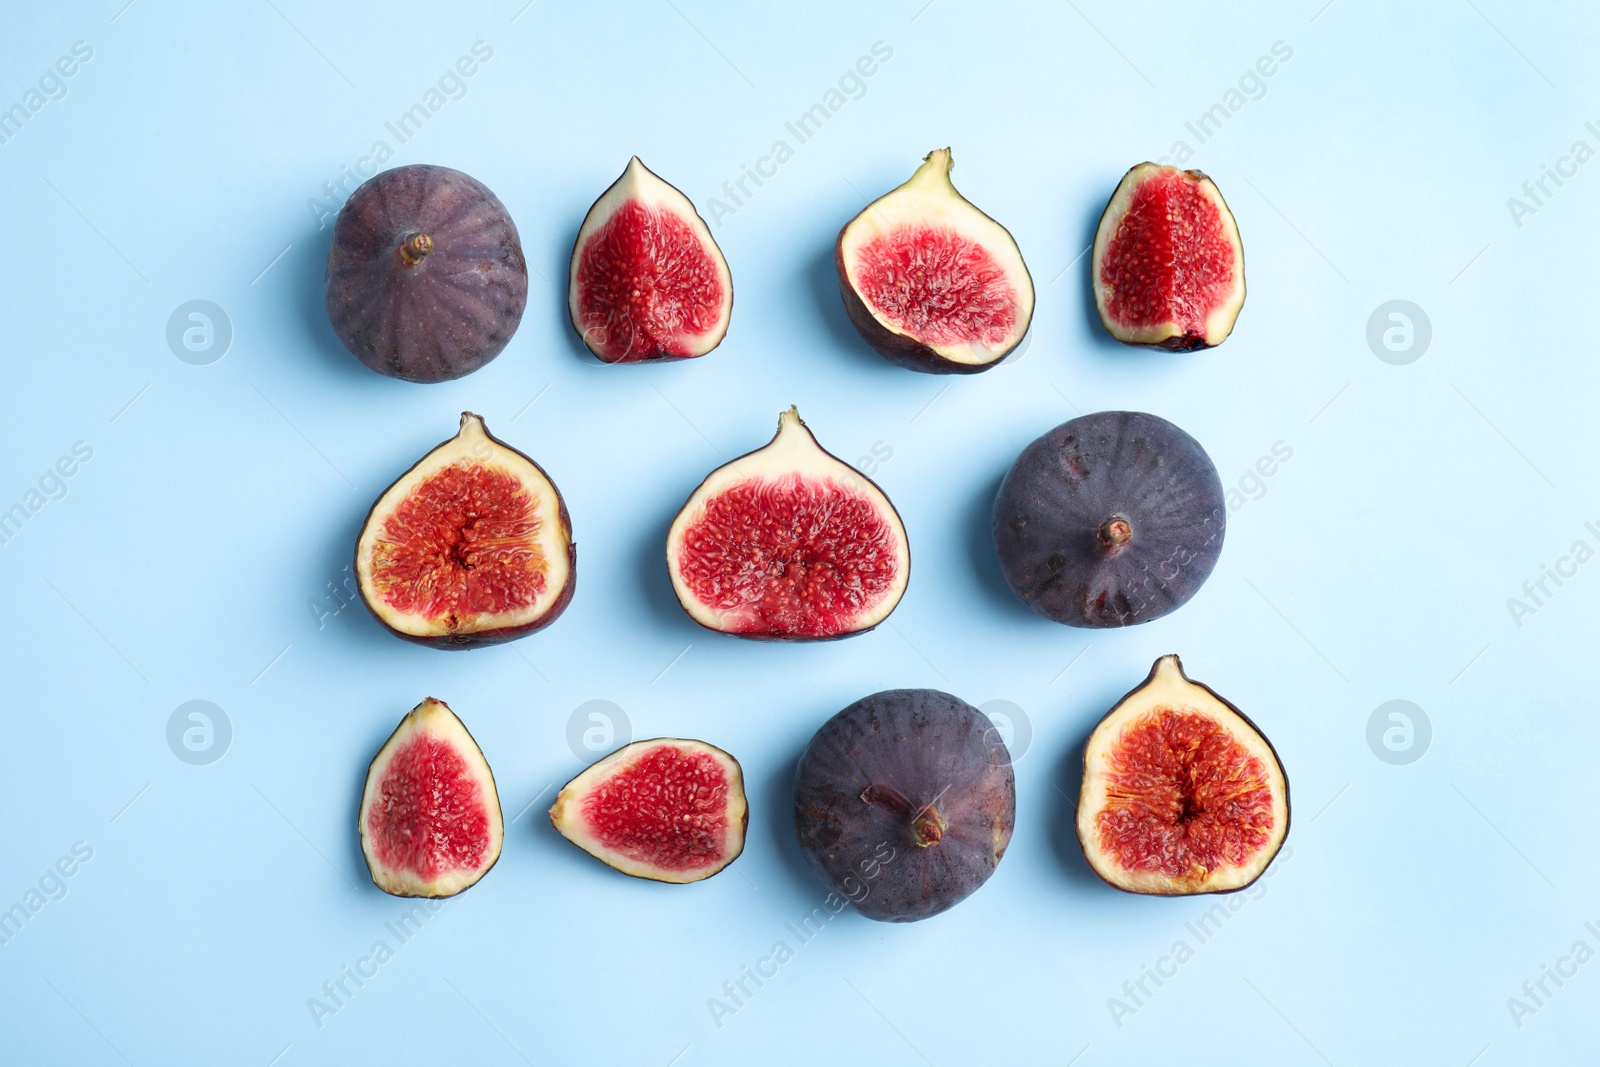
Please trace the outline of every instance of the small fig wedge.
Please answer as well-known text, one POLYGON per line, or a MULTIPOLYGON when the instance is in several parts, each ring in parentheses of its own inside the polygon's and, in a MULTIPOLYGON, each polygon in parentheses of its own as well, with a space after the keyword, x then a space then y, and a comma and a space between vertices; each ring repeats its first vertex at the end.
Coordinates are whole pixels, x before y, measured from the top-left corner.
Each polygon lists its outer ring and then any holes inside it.
POLYGON ((688 197, 649 170, 635 155, 620 176, 592 205, 578 233, 569 269, 569 307, 572 323, 584 344, 598 359, 611 364, 699 358, 716 347, 727 333, 733 298, 731 276, 721 251, 688 197))
POLYGON ((948 148, 933 151, 908 181, 870 204, 842 229, 836 244, 836 264, 842 297, 851 322, 874 350, 896 364, 922 372, 971 374, 993 367, 1020 343, 1028 329, 1034 305, 1034 286, 1015 241, 1006 229, 961 196, 949 178, 952 156, 948 148))
POLYGON ((489 434, 480 416, 464 411, 459 434, 431 451, 379 496, 368 515, 356 547, 355 571, 362 600, 379 622, 398 636, 438 648, 460 649, 512 640, 546 627, 564 611, 574 593, 576 557, 569 516, 559 491, 537 463, 489 434))
POLYGON ((1076 828, 1089 867, 1110 885, 1129 892, 1159 896, 1231 892, 1247 887, 1263 873, 1286 840, 1290 817, 1288 780, 1272 746, 1249 719, 1210 689, 1187 678, 1176 654, 1158 658, 1148 678, 1113 707, 1095 728, 1087 742, 1076 828))
POLYGON ((992 876, 1007 848, 1015 822, 1015 783, 1010 754, 998 730, 984 713, 952 695, 934 690, 909 689, 880 692, 857 701, 824 723, 808 745, 797 767, 794 798, 795 832, 809 865, 836 893, 869 919, 897 922, 917 921, 950 909, 982 886, 992 876))
POLYGON ((688 883, 712 877, 733 862, 743 851, 748 814, 741 766, 729 753, 699 740, 659 738, 631 743, 597 762, 563 786, 549 812, 552 825, 568 840, 614 869, 635 877, 670 883, 688 883))
POLYGON ((686 501, 669 530, 666 545, 668 569, 680 604, 695 621, 710 629, 746 638, 797 640, 842 638, 872 629, 892 612, 904 593, 910 566, 909 547, 902 522, 882 490, 863 474, 823 450, 793 407, 780 415, 778 431, 770 443, 713 471, 686 501))
POLYGON ((994 505, 993 528, 997 553, 1006 581, 1021 600, 1041 616, 1072 626, 1099 628, 1142 624, 1172 612, 1195 595, 1215 567, 1223 544, 1226 522, 1225 497, 1214 464, 1197 441, 1169 421, 1147 413, 1107 411, 1081 416, 1051 430, 1028 445, 1004 477, 994 505))
POLYGON ((1092 252, 1094 296, 1101 321, 1113 337, 1124 343, 1187 351, 1219 345, 1230 334, 1246 295, 1242 246, 1234 218, 1213 181, 1201 172, 1143 162, 1129 170, 1117 187, 1100 220, 1092 252))
POLYGON ((388 894, 411 897, 448 897, 461 892, 481 879, 499 858, 503 841, 503 819, 494 779, 480 748, 456 715, 442 702, 429 697, 407 714, 373 759, 368 774, 357 819, 363 854, 374 883, 388 894))
POLYGON ((350 196, 336 219, 326 271, 325 306, 332 327, 346 348, 367 367, 383 375, 428 384, 458 378, 485 365, 505 348, 518 327, 526 304, 527 273, 518 231, 504 206, 487 187, 464 173, 440 166, 412 165, 387 170, 366 181, 350 196))

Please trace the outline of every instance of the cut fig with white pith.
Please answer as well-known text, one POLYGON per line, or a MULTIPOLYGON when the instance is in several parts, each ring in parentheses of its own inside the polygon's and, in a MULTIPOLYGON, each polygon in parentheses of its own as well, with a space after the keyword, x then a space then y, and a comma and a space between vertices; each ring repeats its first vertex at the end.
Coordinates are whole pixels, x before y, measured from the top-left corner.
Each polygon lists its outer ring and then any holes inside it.
POLYGON ((1129 170, 1118 185, 1100 220, 1092 252, 1093 291, 1101 321, 1114 338, 1129 345, 1150 345, 1178 352, 1217 346, 1230 335, 1246 295, 1242 245, 1234 217, 1213 181, 1201 172, 1143 162, 1129 170))
POLYGON ((593 203, 578 233, 569 269, 569 308, 571 321, 586 347, 604 363, 625 363, 678 360, 706 355, 724 339, 731 314, 733 293, 729 268, 709 229, 685 195, 652 172, 635 155, 619 179, 593 203))
POLYGON ((929 373, 975 373, 996 365, 1024 339, 1034 307, 1034 286, 1015 241, 1005 228, 962 197, 950 180, 952 157, 947 147, 931 152, 909 181, 871 203, 842 229, 836 244, 836 263, 842 297, 851 322, 874 350, 897 365, 929 373))
POLYGON ((1232 892, 1249 886, 1267 869, 1287 836, 1290 817, 1288 780, 1273 747, 1243 713, 1205 686, 1188 679, 1176 654, 1157 659, 1148 678, 1119 702, 1097 725, 1087 743, 1077 818, 1078 838, 1091 869, 1112 886, 1133 893, 1168 896, 1232 892))
POLYGON ((549 812, 552 825, 572 843, 625 875, 669 883, 689 883, 710 877, 734 862, 744 847, 748 816, 741 766, 728 752, 699 740, 660 738, 632 743, 595 763, 563 786, 549 812))
POLYGON ((688 499, 669 529, 665 552, 673 587, 684 610, 699 624, 719 632, 755 639, 808 640, 839 638, 871 630, 893 611, 905 591, 911 563, 904 525, 883 491, 862 473, 823 450, 793 407, 780 415, 777 433, 769 444, 714 470, 688 499))
POLYGON ((387 894, 410 897, 448 897, 461 892, 480 880, 498 860, 503 842, 503 818, 493 776, 483 753, 460 719, 442 702, 429 697, 407 714, 373 759, 368 772, 358 817, 361 846, 373 882, 387 894))
POLYGON ((479 415, 464 411, 458 435, 430 451, 376 500, 357 542, 355 568, 362 600, 388 630, 406 639, 444 649, 468 648, 510 640, 543 629, 562 613, 573 596, 576 554, 570 520, 560 493, 541 467, 527 456, 490 435, 479 415))

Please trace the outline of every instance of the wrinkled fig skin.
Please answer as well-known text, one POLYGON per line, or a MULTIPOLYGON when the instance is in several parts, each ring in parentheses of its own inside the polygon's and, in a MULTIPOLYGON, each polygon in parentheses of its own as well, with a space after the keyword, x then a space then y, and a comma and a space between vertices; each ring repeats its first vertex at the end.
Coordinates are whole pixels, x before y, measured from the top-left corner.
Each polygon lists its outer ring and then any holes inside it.
POLYGON ((1009 843, 1015 816, 1015 782, 1009 753, 989 717, 957 698, 935 690, 891 690, 863 698, 831 718, 815 735, 799 761, 795 790, 795 823, 798 840, 811 868, 864 916, 881 921, 912 922, 946 911, 979 888, 993 873, 1009 843), (934 841, 919 845, 916 827, 934 841))
POLYGON ((950 374, 976 374, 998 365, 1004 358, 1004 354, 983 364, 966 364, 945 358, 929 347, 909 336, 890 331, 876 318, 849 283, 843 255, 843 239, 848 223, 836 240, 835 257, 841 295, 848 318, 862 337, 876 353, 900 367, 925 373, 950 374))
POLYGON ((1136 412, 1099 412, 1059 425, 1027 446, 1003 479, 994 507, 993 528, 998 556, 1008 584, 1022 601, 1045 618, 1077 627, 1106 628, 1147 622, 1170 613, 1194 595, 1214 568, 1224 540, 1226 517, 1224 493, 1214 465, 1201 446, 1181 429, 1155 416, 1136 412))
POLYGON ((337 216, 327 265, 325 303, 330 323, 344 346, 370 369, 387 376, 423 384, 451 380, 480 369, 503 350, 518 327, 526 304, 527 274, 518 232, 504 206, 487 187, 464 173, 440 166, 414 165, 384 171, 358 188, 337 216), (407 255, 407 238, 426 233, 432 245, 422 256, 407 255))

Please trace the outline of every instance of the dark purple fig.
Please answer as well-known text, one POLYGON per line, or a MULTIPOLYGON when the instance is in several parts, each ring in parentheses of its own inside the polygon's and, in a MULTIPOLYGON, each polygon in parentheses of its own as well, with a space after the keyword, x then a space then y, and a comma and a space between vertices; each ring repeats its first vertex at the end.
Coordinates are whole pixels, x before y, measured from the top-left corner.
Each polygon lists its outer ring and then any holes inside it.
POLYGON ((385 171, 364 182, 347 201, 336 219, 326 274, 325 306, 331 325, 345 347, 368 368, 387 376, 424 384, 455 379, 481 368, 504 349, 519 325, 526 304, 527 274, 518 232, 503 204, 487 187, 462 172, 440 166, 412 165, 385 171))
POLYGON ((997 729, 984 713, 955 697, 936 690, 906 689, 881 692, 855 702, 823 724, 800 758, 795 787, 795 823, 798 840, 811 868, 862 915, 881 921, 910 922, 933 916, 960 902, 988 881, 1006 851, 1015 821, 1015 786, 1011 757, 997 729))
POLYGON ((1003 479, 993 510, 993 530, 1001 569, 1015 594, 1038 614, 1067 625, 1096 628, 1132 625, 1162 617, 1191 599, 1216 565, 1224 539, 1226 516, 1223 489, 1214 465, 1200 444, 1174 424, 1148 413, 1107 411, 1083 416, 1052 429, 1026 447, 1003 479))

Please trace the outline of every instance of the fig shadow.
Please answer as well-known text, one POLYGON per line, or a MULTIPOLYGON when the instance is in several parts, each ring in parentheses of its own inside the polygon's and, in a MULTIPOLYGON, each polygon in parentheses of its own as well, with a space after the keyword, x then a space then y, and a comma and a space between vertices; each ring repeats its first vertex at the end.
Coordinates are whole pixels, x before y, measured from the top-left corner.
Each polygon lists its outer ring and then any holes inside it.
POLYGON ((789 875, 792 888, 802 894, 807 886, 815 889, 819 900, 828 889, 807 864, 795 836, 794 821, 794 785, 796 769, 810 737, 792 751, 791 757, 781 762, 776 770, 770 772, 762 783, 762 817, 780 863, 789 875))
MULTIPOLYGON (((304 347, 314 352, 319 364, 338 373, 340 377, 352 381, 369 381, 380 376, 363 365, 341 343, 328 320, 324 297, 327 259, 331 234, 315 229, 308 229, 295 241, 290 252, 272 269, 289 273, 292 279, 294 309, 303 331, 304 347)), ((297 351, 301 346, 295 345, 290 348, 297 351)))
MULTIPOLYGON (((839 349, 852 368, 880 372, 883 376, 903 379, 907 373, 916 373, 894 365, 874 352, 849 320, 841 295, 834 245, 830 243, 807 263, 802 281, 827 336, 829 347, 839 349)), ((928 375, 923 377, 950 377, 943 375, 928 375)))
POLYGON ((1078 840, 1076 826, 1077 798, 1080 794, 1083 780, 1083 754, 1095 726, 1099 720, 1098 716, 1094 721, 1074 733, 1072 742, 1058 760, 1052 771, 1051 780, 1058 790, 1051 820, 1049 837, 1057 858, 1070 881, 1083 888, 1095 891, 1118 892, 1106 884, 1089 866, 1078 840))
POLYGON ((993 532, 993 517, 994 502, 1004 477, 1003 472, 985 481, 983 490, 970 508, 966 532, 967 550, 971 567, 987 597, 1012 618, 1044 621, 1014 594, 1006 581, 997 557, 993 532))
POLYGON ((637 586, 642 590, 647 608, 655 621, 690 639, 712 633, 693 621, 683 609, 672 587, 667 568, 665 548, 668 532, 677 515, 675 510, 673 516, 650 527, 647 536, 640 538, 635 549, 634 561, 637 586))

